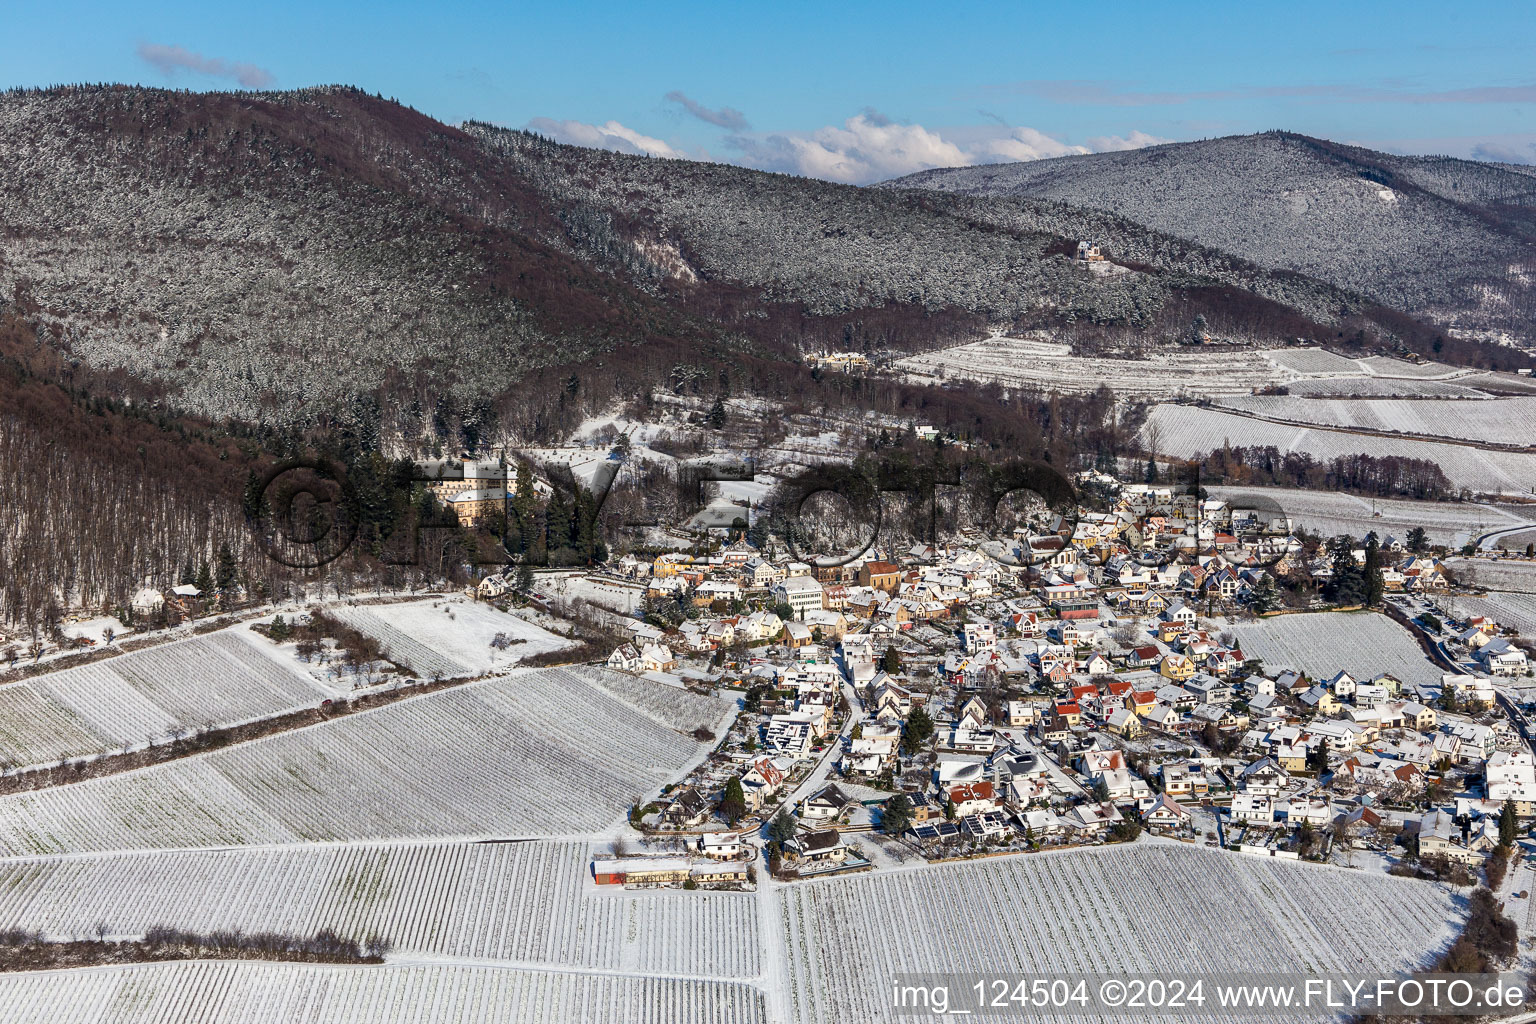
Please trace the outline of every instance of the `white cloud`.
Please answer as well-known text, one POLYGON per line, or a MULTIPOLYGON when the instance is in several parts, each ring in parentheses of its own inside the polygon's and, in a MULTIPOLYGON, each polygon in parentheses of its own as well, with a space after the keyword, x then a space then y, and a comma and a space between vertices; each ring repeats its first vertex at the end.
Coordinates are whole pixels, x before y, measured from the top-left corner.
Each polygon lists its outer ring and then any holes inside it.
MULTIPOLYGON (((1083 144, 1068 143, 1032 128, 1001 125, 969 126, 937 130, 895 121, 868 107, 837 126, 829 125, 808 133, 736 133, 725 142, 737 155, 733 161, 756 168, 860 185, 933 168, 1031 160, 1094 152, 1128 150, 1170 141, 1137 130, 1125 135, 1090 138, 1083 144)), ((576 145, 678 158, 695 156, 611 120, 601 125, 536 117, 525 126, 533 132, 576 145)))
POLYGON ((1035 129, 1027 127, 1007 128, 1007 135, 995 138, 985 138, 976 143, 970 163, 983 162, 983 158, 995 158, 995 161, 1008 162, 1028 161, 1070 155, 1085 154, 1091 152, 1088 147, 1064 143, 1035 129))
POLYGON ((931 168, 1032 160, 1105 151, 1133 149, 1168 141, 1140 131, 1090 139, 1084 144, 1070 144, 1032 128, 991 125, 935 130, 920 125, 895 123, 874 111, 866 111, 846 120, 841 127, 828 126, 808 134, 782 133, 764 137, 736 135, 727 142, 741 153, 741 162, 753 167, 859 184, 892 178, 931 168))
POLYGON ((637 155, 647 155, 686 160, 690 156, 662 140, 645 135, 612 119, 601 126, 573 120, 561 120, 539 117, 529 121, 525 129, 561 142, 584 147, 605 149, 637 155))
POLYGON ((1094 152, 1111 152, 1131 150, 1170 143, 1172 139, 1162 138, 1134 129, 1126 136, 1101 136, 1089 138, 1086 145, 1094 152))
POLYGON ((227 61, 220 58, 205 56, 179 46, 149 43, 138 44, 137 54, 170 78, 184 71, 216 77, 233 79, 245 88, 256 89, 264 88, 274 83, 274 76, 264 68, 248 63, 227 61))

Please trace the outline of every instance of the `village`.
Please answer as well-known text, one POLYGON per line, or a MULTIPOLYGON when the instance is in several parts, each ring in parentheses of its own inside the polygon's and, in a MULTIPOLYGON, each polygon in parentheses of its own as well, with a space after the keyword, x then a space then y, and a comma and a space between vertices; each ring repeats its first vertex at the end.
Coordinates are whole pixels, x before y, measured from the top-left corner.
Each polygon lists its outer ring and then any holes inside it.
POLYGON ((1004 559, 995 542, 871 551, 841 565, 813 565, 772 544, 759 551, 735 531, 719 531, 709 554, 627 555, 570 580, 592 595, 623 595, 625 641, 612 650, 607 667, 683 688, 740 694, 736 722, 702 764, 629 815, 637 840, 593 861, 600 884, 744 887, 763 869, 782 881, 1006 853, 1131 841, 1144 834, 1256 856, 1320 861, 1428 878, 1465 878, 1494 856, 1501 877, 1513 843, 1536 816, 1536 772, 1524 714, 1533 690, 1525 639, 1484 616, 1451 620, 1443 606, 1457 587, 1451 569, 1419 539, 1384 538, 1346 553, 1375 577, 1384 612, 1324 606, 1281 609, 1278 584, 1300 569, 1323 581, 1341 564, 1339 552, 1306 555, 1288 520, 1191 494, 1176 486, 1123 484, 1108 512, 1083 513, 1051 534, 1006 538, 1004 559), (1347 646, 1356 670, 1315 673, 1245 651, 1238 636, 1280 620, 1325 624, 1322 644, 1347 646), (1361 623, 1394 631, 1393 655, 1423 660, 1415 672, 1372 671, 1374 648, 1349 638, 1361 623))

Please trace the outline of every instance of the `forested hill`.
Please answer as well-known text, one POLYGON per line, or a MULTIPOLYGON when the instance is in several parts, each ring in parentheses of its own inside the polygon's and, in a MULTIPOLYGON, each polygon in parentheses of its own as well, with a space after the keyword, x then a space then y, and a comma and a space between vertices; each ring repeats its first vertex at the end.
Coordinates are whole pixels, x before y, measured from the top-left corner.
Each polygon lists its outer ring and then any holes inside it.
POLYGON ((537 437, 623 393, 726 374, 738 390, 782 389, 803 351, 836 348, 917 350, 979 336, 988 325, 1049 329, 1066 341, 1142 347, 1184 337, 1197 314, 1218 334, 1270 344, 1299 339, 1367 347, 1426 349, 1436 331, 1359 295, 1290 271, 1280 271, 1104 213, 1056 203, 850 187, 726 166, 582 150, 482 125, 446 126, 401 105, 346 87, 263 94, 202 94, 110 86, 17 91, 0 96, 0 297, 64 357, 113 374, 123 392, 204 415, 308 426, 331 418, 406 437, 439 421, 537 437), (1105 278, 1083 273, 1065 255, 1083 237, 1105 237, 1130 271, 1105 278))
POLYGON ((1536 346, 1536 168, 1439 157, 1404 157, 1281 131, 1115 152, 1018 163, 924 171, 882 185, 888 188, 918 188, 976 197, 1028 197, 1112 212, 1158 231, 1181 236, 1269 268, 1297 271, 1406 311, 1503 331, 1536 346))

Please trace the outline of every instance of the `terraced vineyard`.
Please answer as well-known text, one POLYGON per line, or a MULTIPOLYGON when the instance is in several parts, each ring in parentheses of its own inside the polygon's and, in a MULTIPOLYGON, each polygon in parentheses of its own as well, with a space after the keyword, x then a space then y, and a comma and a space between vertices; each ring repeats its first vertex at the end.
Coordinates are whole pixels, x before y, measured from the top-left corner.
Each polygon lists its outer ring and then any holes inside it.
POLYGON ((1285 385, 1292 396, 1324 398, 1331 397, 1453 399, 1465 398, 1478 399, 1490 397, 1488 392, 1481 389, 1466 378, 1455 381, 1401 377, 1378 377, 1343 376, 1300 378, 1285 385))
MULTIPOLYGON (((703 751, 703 745, 603 689, 588 669, 528 671, 408 699, 381 708, 203 755, 92 781, 0 798, 0 849, 19 854, 121 849, 440 836, 541 836, 590 832, 613 823, 633 801, 672 778, 703 751)), ((679 691, 684 724, 719 729, 732 705, 679 691)))
POLYGON ((42 931, 53 939, 91 938, 99 925, 112 936, 133 937, 166 922, 204 933, 231 930, 310 934, 326 928, 364 943, 371 935, 390 939, 396 953, 708 978, 752 978, 760 972, 755 895, 743 893, 599 892, 591 880, 587 843, 531 842, 508 844, 357 845, 296 847, 228 852, 188 851, 0 861, 0 926, 42 931), (271 899, 276 884, 282 885, 282 901, 271 899))
MULTIPOLYGON (((785 942, 791 1019, 806 1024, 828 1021, 894 1022, 891 983, 899 974, 925 972, 1027 972, 1100 974, 1237 972, 1253 963, 1241 949, 1262 950, 1260 971, 1310 973, 1403 970, 1426 963, 1454 937, 1460 911, 1457 899, 1442 889, 1415 881, 1170 844, 1139 844, 862 875, 785 887, 777 893, 785 942), (1350 907, 1350 914, 1319 913, 1323 907, 1350 907)), ((974 1019, 1019 1020, 1016 1015, 974 1019)))
POLYGON ((41 766, 65 759, 97 756, 118 750, 139 748, 172 735, 241 723, 313 706, 335 695, 321 684, 292 669, 261 649, 261 642, 242 631, 230 630, 158 646, 0 687, 0 763, 9 769, 41 766))
POLYGON ((0 974, 0 999, 10 1024, 203 1024, 214 1019, 224 1024, 567 1024, 573 1020, 596 1024, 765 1024, 767 1018, 760 991, 742 984, 656 977, 625 977, 454 965, 347 967, 268 963, 195 961, 60 972, 0 974))
POLYGON ((1536 445, 1536 396, 1473 400, 1328 399, 1287 396, 1238 396, 1219 398, 1215 404, 1225 409, 1281 421, 1356 428, 1518 446, 1536 445))
POLYGON ((1261 659, 1268 674, 1290 668, 1324 680, 1343 669, 1362 681, 1387 672, 1406 684, 1438 686, 1442 670, 1427 659, 1409 631, 1384 615, 1370 612, 1319 612, 1277 616, 1256 622, 1229 625, 1246 656, 1261 659))
POLYGON ((1281 371, 1256 350, 1202 350, 1165 352, 1147 360, 1092 358, 1073 355, 1070 346, 1036 339, 1018 339, 995 336, 981 341, 897 360, 896 368, 916 378, 994 381, 1009 386, 1073 392, 1091 392, 1107 384, 1119 397, 1169 398, 1187 395, 1241 394, 1287 380, 1291 375, 1281 371))
POLYGON ((1187 406, 1164 405, 1153 408, 1141 436, 1144 444, 1155 435, 1158 454, 1180 458, 1194 458, 1230 444, 1234 446, 1274 446, 1282 452, 1304 451, 1323 461, 1354 454, 1365 454, 1378 457, 1392 455, 1431 461, 1440 466, 1453 486, 1483 493, 1530 494, 1536 483, 1536 454, 1487 451, 1461 445, 1358 434, 1340 430, 1314 429, 1264 421, 1223 411, 1187 406))

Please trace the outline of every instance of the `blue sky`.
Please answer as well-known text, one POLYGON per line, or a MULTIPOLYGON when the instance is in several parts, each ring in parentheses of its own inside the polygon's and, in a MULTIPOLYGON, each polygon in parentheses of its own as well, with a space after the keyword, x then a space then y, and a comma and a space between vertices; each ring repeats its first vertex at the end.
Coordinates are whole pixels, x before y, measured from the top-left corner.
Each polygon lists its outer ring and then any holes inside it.
POLYGON ((770 4, 471 3, 415 4, 342 0, 244 5, 177 3, 143 6, 58 0, 8 6, 0 86, 108 80, 199 89, 346 83, 392 96, 447 122, 476 118, 615 148, 711 158, 858 182, 938 164, 1018 159, 1280 128, 1404 152, 1436 152, 1536 163, 1536 4, 1353 3, 1089 4, 778 3, 770 4))

